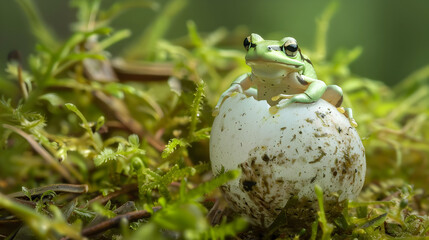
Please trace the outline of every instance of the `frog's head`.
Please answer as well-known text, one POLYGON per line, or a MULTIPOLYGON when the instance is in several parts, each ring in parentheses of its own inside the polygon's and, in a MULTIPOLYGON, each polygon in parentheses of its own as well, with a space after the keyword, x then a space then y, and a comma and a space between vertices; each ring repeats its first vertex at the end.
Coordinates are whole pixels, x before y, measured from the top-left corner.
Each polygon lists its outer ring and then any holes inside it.
POLYGON ((314 71, 310 60, 302 54, 295 39, 291 37, 286 37, 280 40, 264 40, 259 34, 252 33, 249 37, 245 38, 243 43, 245 48, 247 51, 246 58, 246 62, 252 69, 252 73, 256 76, 267 80, 271 80, 283 78, 288 74, 292 72, 298 72, 305 75, 312 75, 314 71))

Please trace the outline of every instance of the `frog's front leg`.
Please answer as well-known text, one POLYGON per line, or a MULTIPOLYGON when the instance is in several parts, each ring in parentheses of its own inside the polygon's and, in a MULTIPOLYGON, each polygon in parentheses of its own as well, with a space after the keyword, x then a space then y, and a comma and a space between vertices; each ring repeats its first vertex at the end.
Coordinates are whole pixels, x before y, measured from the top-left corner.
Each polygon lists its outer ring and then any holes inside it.
POLYGON ((220 107, 226 98, 230 96, 235 92, 244 93, 249 96, 256 96, 256 89, 251 89, 250 87, 252 83, 251 79, 249 74, 243 74, 234 81, 231 85, 226 91, 222 93, 219 100, 212 113, 213 116, 217 116, 219 114, 220 108, 220 107))
POLYGON ((271 99, 276 100, 280 98, 286 98, 282 100, 276 105, 270 108, 270 112, 274 113, 292 103, 298 102, 299 103, 310 103, 316 101, 322 97, 327 88, 326 84, 322 80, 315 79, 296 73, 293 77, 297 78, 296 80, 302 84, 303 86, 308 85, 305 91, 302 93, 291 95, 286 95, 282 94, 274 97, 271 99))

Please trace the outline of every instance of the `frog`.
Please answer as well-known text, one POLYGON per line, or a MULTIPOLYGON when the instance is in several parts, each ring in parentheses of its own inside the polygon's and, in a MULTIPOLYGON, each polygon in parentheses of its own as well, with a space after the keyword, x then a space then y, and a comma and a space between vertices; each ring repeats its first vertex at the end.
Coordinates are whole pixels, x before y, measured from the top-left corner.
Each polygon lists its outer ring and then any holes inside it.
POLYGON ((243 45, 247 52, 245 57, 246 63, 251 69, 251 73, 246 73, 238 77, 222 95, 213 110, 213 116, 217 116, 220 108, 225 99, 236 93, 242 93, 249 97, 253 97, 257 100, 266 100, 270 106, 269 111, 273 114, 293 103, 313 103, 320 99, 327 101, 335 107, 348 118, 353 127, 357 127, 357 123, 353 117, 352 109, 341 107, 343 100, 343 91, 338 85, 328 85, 317 77, 316 72, 311 61, 307 56, 303 54, 296 39, 292 37, 285 37, 280 40, 266 40, 256 33, 253 33, 244 39, 243 45))

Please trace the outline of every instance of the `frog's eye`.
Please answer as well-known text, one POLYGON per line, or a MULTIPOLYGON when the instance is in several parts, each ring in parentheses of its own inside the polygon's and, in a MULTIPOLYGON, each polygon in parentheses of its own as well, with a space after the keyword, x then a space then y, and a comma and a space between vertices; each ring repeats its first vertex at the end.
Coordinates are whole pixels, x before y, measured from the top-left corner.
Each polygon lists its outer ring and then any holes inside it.
POLYGON ((246 50, 250 50, 248 49, 250 48, 252 44, 251 43, 251 37, 249 36, 245 38, 243 44, 246 50))
MULTIPOLYGON (((252 36, 249 36, 245 38, 243 44, 246 50, 248 51, 250 48, 255 47, 256 47, 256 44, 252 43, 252 36)), ((257 36, 259 36, 258 34, 257 36)))
POLYGON ((291 57, 295 57, 298 51, 298 46, 296 42, 294 41, 286 41, 282 47, 286 55, 291 57))

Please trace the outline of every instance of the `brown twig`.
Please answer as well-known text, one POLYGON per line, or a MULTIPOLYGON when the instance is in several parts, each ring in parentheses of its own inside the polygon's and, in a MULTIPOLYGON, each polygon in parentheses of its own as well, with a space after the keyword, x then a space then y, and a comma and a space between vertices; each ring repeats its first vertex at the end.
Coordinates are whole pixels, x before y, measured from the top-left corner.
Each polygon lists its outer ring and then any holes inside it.
MULTIPOLYGON (((146 132, 142 125, 136 120, 132 116, 124 102, 114 97, 110 96, 99 90, 93 92, 94 96, 98 98, 102 103, 104 103, 109 112, 113 113, 116 119, 120 121, 128 130, 146 139, 148 143, 154 147, 157 150, 161 152, 165 148, 165 144, 160 140, 153 137, 150 133, 146 132)), ((114 70, 110 61, 106 61, 92 60, 87 59, 83 63, 84 69, 88 79, 96 81, 103 81, 114 82, 119 80, 114 70)), ((86 44, 93 48, 97 45, 97 41, 94 39, 89 39, 86 44)), ((169 69, 172 69, 171 65, 169 69)))
POLYGON ((165 144, 161 140, 157 139, 143 129, 142 125, 132 117, 127 107, 124 102, 111 96, 107 95, 101 91, 95 91, 94 94, 109 110, 111 112, 115 115, 115 118, 119 120, 124 126, 132 132, 146 139, 148 143, 154 147, 157 150, 161 152, 165 148, 165 144))
POLYGON ((8 60, 11 62, 15 62, 17 65, 17 76, 20 88, 22 93, 25 100, 27 100, 28 96, 28 91, 25 82, 23 78, 22 71, 21 55, 19 51, 15 50, 13 51, 11 51, 8 56, 8 60))
MULTIPOLYGON (((47 191, 61 192, 68 193, 84 193, 88 192, 88 185, 84 184, 83 185, 71 184, 51 184, 53 185, 49 185, 41 187, 30 189, 28 191, 31 196, 40 195, 47 191)), ((27 195, 23 192, 21 191, 6 195, 12 198, 26 197, 27 195)))
POLYGON ((7 124, 3 124, 3 127, 11 130, 23 137, 33 148, 36 152, 40 154, 45 161, 50 165, 65 178, 68 182, 72 183, 76 183, 76 179, 72 178, 68 171, 57 161, 56 161, 54 157, 49 153, 33 139, 33 137, 20 129, 11 125, 7 124))
POLYGON ((114 70, 120 81, 139 81, 146 82, 151 81, 149 82, 158 81, 167 81, 173 74, 174 65, 170 63, 155 63, 127 62, 122 59, 118 59, 112 60, 112 66, 114 70))
MULTIPOLYGON (((34 208, 36 207, 36 203, 32 201, 20 199, 18 198, 12 198, 12 200, 19 203, 23 205, 25 205, 29 207, 34 208)), ((1 222, 0 224, 1 226, 1 222)))
POLYGON ((123 186, 120 190, 119 190, 109 194, 105 196, 100 195, 88 201, 87 205, 89 205, 93 203, 93 202, 97 202, 101 204, 104 204, 110 200, 118 196, 133 190, 137 189, 137 184, 131 184, 123 186))
MULTIPOLYGON (((126 219, 131 222, 131 221, 135 221, 142 218, 147 218, 151 217, 152 214, 145 210, 139 210, 116 216, 116 217, 112 218, 93 226, 83 229, 81 233, 84 236, 89 236, 106 231, 107 230, 116 227, 120 224, 121 219, 126 219)), ((156 211, 160 209, 160 207, 154 207, 153 210, 156 211)))

